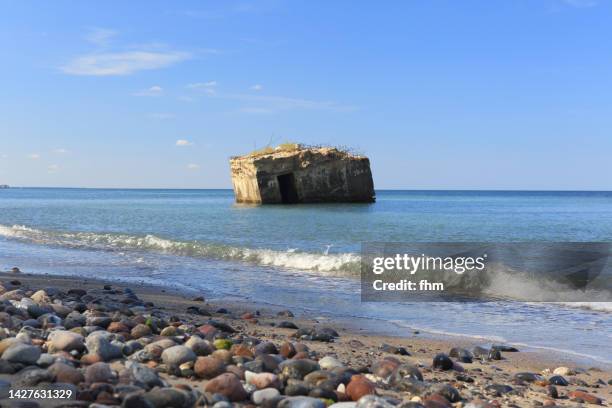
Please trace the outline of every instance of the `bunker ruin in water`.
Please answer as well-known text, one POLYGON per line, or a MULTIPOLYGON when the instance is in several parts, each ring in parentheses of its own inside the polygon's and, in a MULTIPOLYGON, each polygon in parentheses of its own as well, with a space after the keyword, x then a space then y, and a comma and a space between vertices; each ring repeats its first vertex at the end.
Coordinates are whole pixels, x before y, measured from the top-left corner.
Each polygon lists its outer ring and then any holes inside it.
POLYGON ((236 202, 241 203, 268 204, 316 203, 327 202, 362 202, 367 203, 376 201, 369 159, 364 156, 357 155, 331 147, 308 147, 298 144, 285 144, 274 148, 267 148, 242 156, 234 157, 230 160, 232 180, 236 202))

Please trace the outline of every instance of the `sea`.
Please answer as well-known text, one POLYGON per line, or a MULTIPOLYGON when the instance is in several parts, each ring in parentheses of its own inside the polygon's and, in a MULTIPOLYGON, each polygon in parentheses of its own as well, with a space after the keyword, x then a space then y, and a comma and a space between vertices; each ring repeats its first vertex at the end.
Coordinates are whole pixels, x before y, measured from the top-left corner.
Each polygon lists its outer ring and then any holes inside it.
POLYGON ((28 273, 66 275, 162 285, 200 294, 211 300, 232 300, 285 308, 306 316, 351 322, 361 330, 406 337, 425 335, 471 339, 475 344, 508 343, 523 349, 561 354, 586 365, 612 365, 612 299, 584 302, 541 302, 524 300, 520 293, 538 293, 540 282, 507 278, 493 285, 496 290, 487 299, 465 302, 362 302, 360 295, 360 248, 366 242, 612 242, 612 192, 492 191, 417 191, 377 190, 375 204, 338 204, 250 206, 234 204, 232 190, 10 188, 0 190, 0 271, 16 266, 28 273))

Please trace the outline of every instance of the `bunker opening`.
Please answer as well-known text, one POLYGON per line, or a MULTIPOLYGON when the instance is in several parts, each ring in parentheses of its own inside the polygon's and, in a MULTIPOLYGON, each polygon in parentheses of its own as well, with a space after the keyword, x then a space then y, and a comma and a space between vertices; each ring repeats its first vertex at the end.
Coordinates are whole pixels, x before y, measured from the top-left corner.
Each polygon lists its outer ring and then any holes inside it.
POLYGON ((287 204, 291 204, 298 203, 298 197, 297 190, 295 184, 295 178, 293 173, 287 173, 289 174, 278 175, 277 178, 282 203, 287 204))

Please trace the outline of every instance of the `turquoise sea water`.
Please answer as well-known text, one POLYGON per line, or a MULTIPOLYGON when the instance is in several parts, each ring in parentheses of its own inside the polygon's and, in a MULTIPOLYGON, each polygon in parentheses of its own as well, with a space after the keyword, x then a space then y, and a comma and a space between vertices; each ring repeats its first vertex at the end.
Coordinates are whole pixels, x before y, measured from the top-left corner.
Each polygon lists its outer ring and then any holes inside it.
POLYGON ((570 352, 578 359, 612 365, 612 303, 546 304, 512 300, 514 295, 538 291, 527 282, 500 282, 497 295, 508 300, 490 302, 454 303, 361 303, 359 295, 359 248, 363 241, 434 242, 555 242, 586 241, 612 242, 612 192, 378 191, 376 204, 295 205, 291 206, 246 206, 234 204, 231 190, 160 190, 16 189, 0 190, 0 268, 19 266, 23 271, 145 281, 178 286, 219 298, 228 296, 283 306, 309 314, 348 319, 359 317, 363 325, 383 323, 391 334, 409 334, 414 329, 442 334, 472 336, 477 342, 502 341, 533 347, 570 352))

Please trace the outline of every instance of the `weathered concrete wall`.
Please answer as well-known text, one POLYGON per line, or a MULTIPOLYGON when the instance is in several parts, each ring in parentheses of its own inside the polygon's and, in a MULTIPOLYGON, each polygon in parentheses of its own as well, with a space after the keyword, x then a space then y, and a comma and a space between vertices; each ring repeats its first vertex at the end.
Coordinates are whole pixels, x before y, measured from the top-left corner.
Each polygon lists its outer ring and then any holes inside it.
POLYGON ((236 202, 241 203, 260 203, 262 202, 257 181, 256 170, 252 162, 237 160, 231 160, 232 183, 235 194, 236 202))
POLYGON ((287 174, 293 174, 295 191, 297 195, 297 202, 307 203, 324 202, 373 202, 375 199, 373 182, 368 157, 354 156, 332 149, 306 149, 290 153, 268 154, 257 157, 246 156, 232 159, 231 163, 233 184, 237 202, 250 203, 283 203, 278 177, 287 174))

